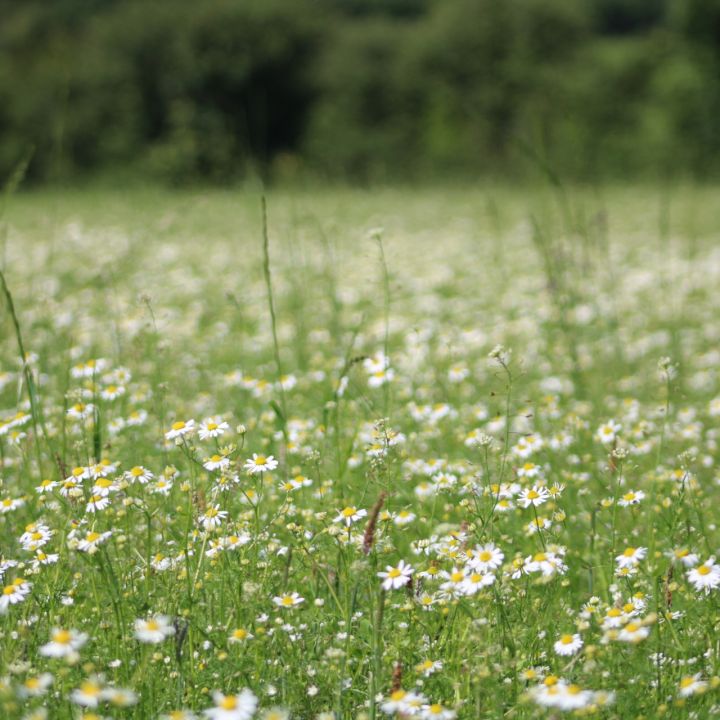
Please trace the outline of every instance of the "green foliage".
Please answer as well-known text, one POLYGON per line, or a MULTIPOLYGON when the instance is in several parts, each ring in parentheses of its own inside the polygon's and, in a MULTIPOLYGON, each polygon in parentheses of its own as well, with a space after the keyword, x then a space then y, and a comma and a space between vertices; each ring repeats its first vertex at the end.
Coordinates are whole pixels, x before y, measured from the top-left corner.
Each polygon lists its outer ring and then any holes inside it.
POLYGON ((35 150, 29 178, 50 181, 99 170, 124 168, 174 183, 308 172, 353 179, 491 174, 513 176, 533 172, 522 149, 530 147, 565 176, 585 179, 677 173, 706 177, 720 171, 720 70, 718 2, 678 1, 472 0, 239 0, 74 0, 5 2, 0 2, 0 173, 6 176, 31 147, 35 150))

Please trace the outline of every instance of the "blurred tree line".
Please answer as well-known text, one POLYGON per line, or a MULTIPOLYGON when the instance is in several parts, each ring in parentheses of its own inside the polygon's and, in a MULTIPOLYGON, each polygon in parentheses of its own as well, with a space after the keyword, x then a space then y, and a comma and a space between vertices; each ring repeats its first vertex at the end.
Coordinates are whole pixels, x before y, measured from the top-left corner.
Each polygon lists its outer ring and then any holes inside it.
POLYGON ((0 177, 5 177, 32 151, 29 176, 36 181, 51 181, 111 170, 128 171, 180 183, 198 180, 224 181, 255 174, 264 177, 291 177, 306 174, 363 181, 499 174, 518 178, 542 166, 565 177, 580 179, 717 175, 720 171, 720 0, 0 0, 0 177))

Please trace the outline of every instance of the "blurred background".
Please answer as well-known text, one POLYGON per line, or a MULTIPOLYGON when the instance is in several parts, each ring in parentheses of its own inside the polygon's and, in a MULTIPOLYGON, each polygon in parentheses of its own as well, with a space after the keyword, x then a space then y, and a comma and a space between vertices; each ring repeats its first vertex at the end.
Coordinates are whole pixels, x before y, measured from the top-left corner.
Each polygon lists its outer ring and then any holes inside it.
POLYGON ((90 178, 146 179, 176 185, 231 182, 251 178, 284 182, 309 178, 360 183, 499 177, 518 179, 543 173, 578 181, 679 178, 708 179, 720 174, 720 0, 0 0, 0 185, 27 159, 27 180, 33 184, 80 181, 90 178))

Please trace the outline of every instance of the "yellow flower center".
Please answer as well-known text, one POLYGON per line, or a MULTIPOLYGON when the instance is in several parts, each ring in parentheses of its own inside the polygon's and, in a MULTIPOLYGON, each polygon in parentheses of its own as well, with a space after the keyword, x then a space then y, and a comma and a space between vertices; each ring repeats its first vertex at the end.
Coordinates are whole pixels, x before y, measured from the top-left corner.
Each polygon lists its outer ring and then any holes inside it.
POLYGON ((66 630, 59 630, 52 634, 52 640, 57 643, 65 645, 71 643, 72 636, 70 632, 66 630))
POLYGON ((710 567, 706 565, 701 565, 697 570, 699 574, 703 576, 708 575, 711 571, 710 567))
POLYGON ((86 681, 81 684, 80 689, 83 694, 94 697, 99 695, 101 692, 100 686, 92 682, 86 681))
POLYGON ((186 425, 184 421, 178 421, 174 423, 173 422, 172 426, 172 430, 178 431, 184 429, 186 425))
POLYGON ((233 710, 237 709, 237 698, 231 695, 227 695, 229 696, 223 698, 220 702, 219 706, 224 710, 233 710))

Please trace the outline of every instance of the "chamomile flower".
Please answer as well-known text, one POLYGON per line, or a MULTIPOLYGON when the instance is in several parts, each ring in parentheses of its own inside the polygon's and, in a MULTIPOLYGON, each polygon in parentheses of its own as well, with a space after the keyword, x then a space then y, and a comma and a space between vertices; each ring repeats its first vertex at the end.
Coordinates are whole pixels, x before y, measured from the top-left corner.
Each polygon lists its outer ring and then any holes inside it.
POLYGON ((473 595, 483 588, 488 587, 494 583, 496 579, 494 574, 491 572, 470 571, 466 576, 462 584, 463 593, 468 596, 473 595))
POLYGON ((611 419, 599 427, 596 433, 596 437, 603 445, 609 445, 613 443, 622 429, 623 426, 611 419))
POLYGON ((715 565, 715 558, 711 557, 698 567, 690 570, 687 574, 688 581, 692 584, 697 592, 701 591, 708 593, 712 590, 720 586, 720 566, 715 565))
POLYGON ((406 564, 404 560, 400 560, 397 567, 387 566, 385 571, 378 572, 377 575, 383 580, 382 584, 383 590, 389 590, 401 588, 410 582, 414 570, 412 566, 406 564))
POLYGON ((466 551, 467 563, 470 568, 482 572, 486 572, 495 570, 501 566, 505 556, 503 552, 493 543, 489 543, 483 546, 477 545, 472 549, 466 551))
POLYGON ((439 703, 432 703, 423 705, 419 714, 422 720, 454 720, 457 714, 454 710, 445 707, 439 703))
POLYGON ((124 478, 131 483, 137 482, 141 484, 146 484, 154 479, 154 474, 143 466, 135 466, 124 473, 124 478))
POLYGON ((34 551, 46 545, 52 537, 53 533, 48 526, 42 523, 32 523, 26 526, 25 531, 20 538, 20 542, 24 550, 34 551))
POLYGON ((686 676, 682 678, 679 684, 679 688, 678 695, 681 697, 689 697, 689 696, 703 693, 707 690, 709 686, 708 682, 701 679, 702 677, 701 673, 697 673, 691 676, 686 676))
POLYGON ((0 514, 4 514, 18 509, 25 505, 25 501, 21 498, 3 498, 0 502, 0 514))
POLYGON ((91 493, 96 496, 103 497, 108 497, 112 492, 116 492, 118 488, 113 481, 105 477, 98 477, 95 482, 91 490, 91 493))
POLYGON ((137 694, 130 689, 108 686, 103 689, 101 695, 102 700, 115 707, 123 708, 130 707, 136 704, 138 700, 137 694))
POLYGON ((407 525, 411 523, 416 519, 416 515, 412 512, 408 510, 400 510, 392 519, 393 523, 397 526, 401 527, 407 525))
POLYGON ((277 607, 285 609, 295 608, 304 602, 304 599, 296 591, 291 593, 274 597, 273 601, 277 607))
POLYGON ((173 440, 177 441, 192 434, 195 430, 195 422, 192 418, 186 421, 179 420, 172 424, 171 429, 165 433, 165 438, 168 440, 173 440))
POLYGON ((208 507, 199 520, 206 531, 209 531, 219 527, 228 516, 228 512, 220 509, 220 505, 215 504, 208 507))
POLYGON ((576 654, 582 647, 584 643, 579 634, 575 633, 576 634, 564 634, 553 644, 554 651, 561 656, 568 656, 576 654))
POLYGON ((54 481, 49 479, 44 479, 35 489, 38 494, 42 494, 49 493, 56 489, 59 485, 58 481, 54 481))
POLYGON ((13 582, 3 588, 0 597, 0 615, 7 613, 9 606, 21 603, 26 599, 30 592, 32 584, 22 578, 16 578, 13 582))
POLYGON ((199 427, 198 434, 201 440, 213 439, 219 437, 229 430, 230 428, 228 423, 217 417, 210 417, 203 420, 199 427))
POLYGON ((247 459, 244 465, 244 469, 251 475, 257 474, 265 472, 270 472, 274 470, 278 467, 278 462, 272 455, 268 456, 253 453, 252 458, 247 459))
POLYGON ((545 684, 539 687, 543 689, 535 693, 535 699, 538 704, 548 707, 554 707, 564 711, 580 710, 591 705, 594 699, 594 695, 591 691, 582 689, 579 685, 569 684, 563 681, 560 681, 550 685, 545 684))
POLYGON ((38 697, 44 695, 53 683, 53 674, 45 672, 39 675, 28 677, 18 688, 18 694, 23 698, 38 697))
POLYGON ((100 393, 101 397, 105 400, 110 401, 114 400, 120 397, 125 394, 126 390, 124 386, 111 384, 102 389, 100 393))
POLYGON ((238 644, 243 643, 249 640, 253 639, 254 635, 250 633, 250 632, 243 628, 235 628, 230 634, 228 640, 232 644, 238 644))
POLYGON ((190 710, 173 710, 169 712, 159 716, 159 720, 197 720, 198 716, 190 710))
POLYGON ((83 707, 97 708, 102 699, 103 687, 97 678, 89 678, 81 683, 80 687, 72 691, 70 697, 73 702, 83 707))
POLYGON ((645 493, 642 491, 632 491, 632 490, 623 494, 618 500, 618 506, 625 507, 639 504, 645 497, 645 493))
POLYGON ((424 696, 413 691, 407 691, 403 689, 399 689, 392 692, 381 704, 381 708, 383 712, 389 715, 399 714, 400 715, 406 714, 411 715, 417 713, 427 701, 424 696))
POLYGON ((617 634, 617 639, 624 642, 633 643, 637 643, 647 638, 650 633, 650 628, 638 622, 633 621, 626 624, 617 634))
POLYGON ((230 458, 216 454, 204 460, 203 467, 210 471, 225 471, 230 465, 230 458))
POLYGON ((680 563, 686 567, 692 568, 699 563, 699 556, 695 553, 691 552, 688 548, 684 548, 680 547, 666 554, 673 560, 680 563))
POLYGON ((243 689, 238 695, 225 695, 220 692, 213 692, 214 707, 203 711, 205 716, 211 720, 249 720, 254 714, 258 704, 258 700, 255 694, 248 689, 243 689))
POLYGON ((364 509, 358 509, 353 506, 347 506, 342 509, 336 517, 334 521, 345 525, 349 527, 354 523, 367 516, 367 511, 364 509))
POLYGON ((546 502, 550 496, 550 495, 546 487, 535 485, 531 488, 522 490, 518 497, 518 504, 525 509, 531 506, 539 506, 546 502))
POLYGON ((88 639, 88 635, 79 631, 56 628, 52 630, 49 642, 40 647, 39 651, 41 655, 48 657, 59 658, 68 658, 77 657, 77 651, 84 646, 88 639))
MULTIPOLYGON (((260 717, 260 720, 290 720, 290 712, 288 709, 280 707, 274 707, 263 711, 260 717)), ((317 693, 312 691, 312 687, 308 689, 307 694, 312 697, 317 693)))
POLYGON ((90 497, 86 506, 86 513, 95 513, 106 509, 110 504, 110 498, 106 495, 93 494, 90 497))
POLYGON ((420 663, 415 666, 415 671, 425 677, 428 677, 437 672, 443 669, 443 662, 438 660, 434 661, 429 659, 420 663))
POLYGON ((157 644, 162 642, 176 633, 175 628, 168 617, 164 615, 157 615, 146 620, 142 619, 137 619, 134 624, 134 632, 135 638, 144 643, 157 644))
POLYGON ((647 553, 647 548, 641 547, 629 547, 624 550, 622 554, 616 557, 616 561, 618 568, 622 569, 636 566, 644 559, 647 553))
POLYGON ((107 531, 100 533, 93 531, 89 531, 82 540, 79 541, 77 545, 78 550, 92 554, 96 552, 100 545, 106 542, 112 535, 112 531, 107 531))

